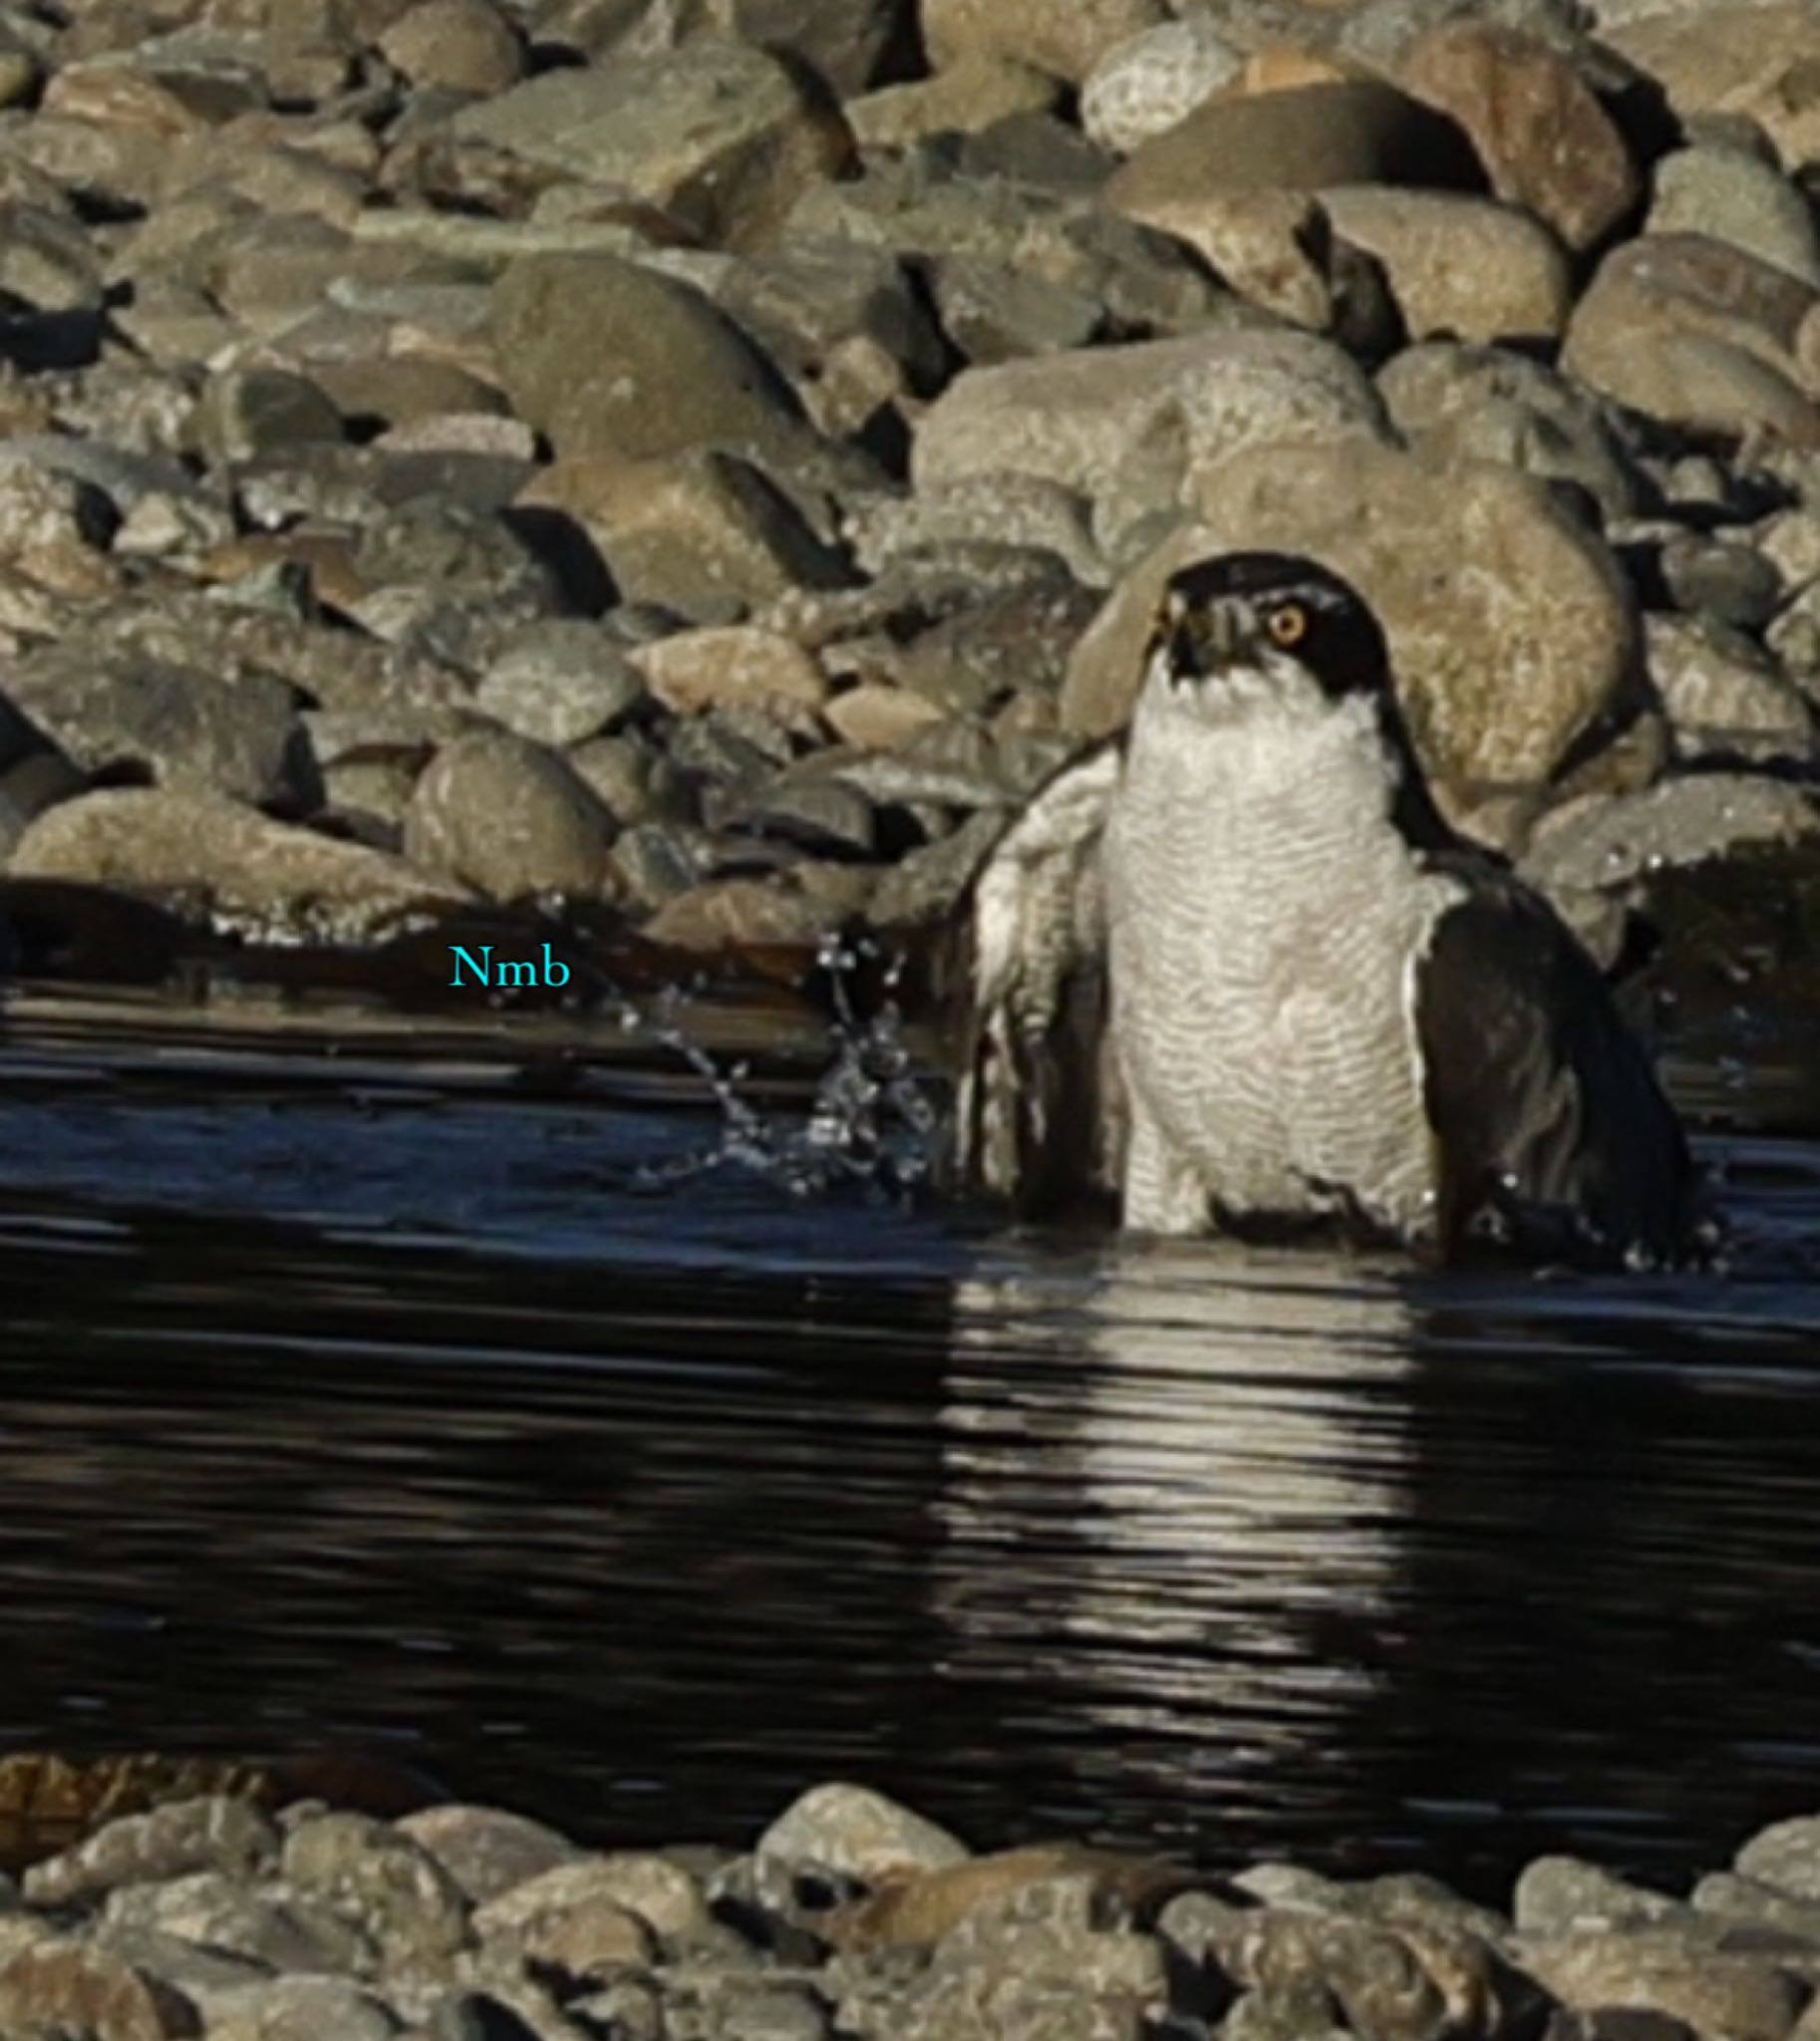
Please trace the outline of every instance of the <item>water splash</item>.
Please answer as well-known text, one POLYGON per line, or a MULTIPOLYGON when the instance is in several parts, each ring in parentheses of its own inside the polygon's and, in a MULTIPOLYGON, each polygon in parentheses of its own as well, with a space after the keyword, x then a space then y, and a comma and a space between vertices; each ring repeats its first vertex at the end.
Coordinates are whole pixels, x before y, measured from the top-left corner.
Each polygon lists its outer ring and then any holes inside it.
POLYGON ((905 964, 901 954, 886 955, 870 937, 830 934, 817 949, 816 965, 829 987, 828 1064, 817 1081, 807 1115, 761 1109, 746 1092, 752 1069, 746 1060, 723 1063, 691 1035, 685 1023, 692 989, 671 986, 643 1009, 624 999, 617 1004, 621 1027, 679 1057, 709 1090, 722 1116, 718 1139, 702 1151, 636 1172, 639 1189, 664 1190, 727 1170, 749 1172, 803 1200, 856 1191, 869 1199, 908 1204, 929 1188, 935 1173, 942 1114, 938 1083, 918 1071, 903 1035, 902 1012, 896 997, 905 964), (854 993, 862 968, 879 966, 881 996, 863 1016, 854 993))

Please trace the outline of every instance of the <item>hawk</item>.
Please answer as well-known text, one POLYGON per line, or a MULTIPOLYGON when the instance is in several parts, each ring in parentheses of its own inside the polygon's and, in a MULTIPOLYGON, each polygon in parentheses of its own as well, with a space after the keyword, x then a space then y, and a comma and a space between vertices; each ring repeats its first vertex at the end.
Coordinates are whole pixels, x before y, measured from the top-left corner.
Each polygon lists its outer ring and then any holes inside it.
POLYGON ((1039 1215, 1099 1191, 1115 1198, 1124 1227, 1170 1236, 1319 1220, 1456 1257, 1483 1242, 1533 1258, 1657 1266, 1688 1257, 1701 1233, 1696 1176, 1680 1126, 1598 968, 1543 898, 1446 824, 1430 795, 1397 704, 1382 630, 1357 591, 1323 565, 1278 553, 1241 551, 1187 566, 1168 581, 1149 637, 1141 686, 1127 729, 1064 767, 1043 787, 985 860, 965 904, 968 998, 954 1149, 962 1182, 1039 1215))

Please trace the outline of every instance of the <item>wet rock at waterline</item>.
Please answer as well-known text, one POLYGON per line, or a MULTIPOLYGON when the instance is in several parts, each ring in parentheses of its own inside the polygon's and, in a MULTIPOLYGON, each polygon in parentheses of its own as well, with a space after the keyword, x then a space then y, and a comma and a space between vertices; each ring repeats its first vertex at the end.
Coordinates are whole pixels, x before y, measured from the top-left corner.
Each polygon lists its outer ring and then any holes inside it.
POLYGON ((1664 773, 1721 772, 1720 795, 1669 788, 1659 803, 1675 870, 1797 829, 1820 699, 1820 318, 1801 9, 1762 0, 1738 34, 1724 9, 1601 10, 1599 43, 1571 9, 1537 2, 1479 18, 1387 0, 1200 16, 1141 0, 1057 10, 965 0, 728 0, 711 8, 563 5, 535 23, 495 0, 421 0, 328 15, 308 33, 175 0, 145 35, 104 9, 55 10, 1 39, 0 699, 37 733, 16 757, 0 737, 0 855, 19 884, 104 887, 197 929, 363 940, 472 904, 609 915, 621 937, 700 956, 785 949, 860 914, 907 945, 954 902, 995 830, 1073 743, 1116 723, 1131 692, 1133 592, 1171 547, 1270 542, 1355 572, 1385 616, 1419 738, 1461 823, 1517 851, 1553 807, 1588 844, 1627 841, 1664 773))
POLYGON ((1028 2041, 1028 2037, 1333 2031, 1387 2037, 1676 2033, 1701 2041, 1791 2041, 1811 2000, 1820 1944, 1814 1839, 1820 1820, 1799 1817, 1763 1831, 1681 1900, 1573 1858, 1539 1857, 1516 1878, 1505 1913, 1412 1874, 1341 1882, 1284 1864, 1182 1863, 1091 1848, 1062 1836, 980 1850, 872 1788, 838 1781, 811 1787, 757 1836, 634 1850, 496 1808, 446 1801, 388 1817, 383 1779, 350 1806, 329 1778, 296 1774, 289 1804, 283 1767, 134 1760, 85 1769, 17 1757, 0 1766, 0 1824, 51 1783, 66 1814, 58 1830, 23 1824, 0 1953, 0 2018, 8 2030, 141 2036, 502 2035, 561 2041, 632 2030, 651 2036, 854 2036, 856 2041, 1028 2041))

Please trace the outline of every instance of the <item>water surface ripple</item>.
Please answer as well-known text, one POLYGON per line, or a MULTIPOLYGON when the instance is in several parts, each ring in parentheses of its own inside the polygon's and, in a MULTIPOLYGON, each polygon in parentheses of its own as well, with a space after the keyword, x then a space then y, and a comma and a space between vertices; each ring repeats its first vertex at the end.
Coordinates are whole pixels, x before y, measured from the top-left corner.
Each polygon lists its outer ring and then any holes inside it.
MULTIPOLYGON (((601 1840, 741 1839, 814 1778, 864 1776, 990 1845, 1056 1829, 1227 1863, 1279 1854, 1341 1872, 1424 1866, 1493 1897, 1526 1855, 1567 1848, 1668 1880, 1721 1858, 1754 1823, 1820 1805, 1820 1143, 1734 1128, 1714 1141, 1741 1241, 1728 1276, 1621 1281, 1435 1278, 1395 1261, 1013 1234, 928 1202, 797 1193, 766 1170, 713 1166, 721 1125, 697 1075, 651 1053, 588 1054, 491 1035, 346 1037, 47 1015, 17 1019, 0 1050, 0 1590, 15 1624, 0 1747, 269 1749, 328 1744, 404 1754, 465 1795, 512 1802, 601 1840)), ((813 1066, 762 1056, 745 1091, 780 1123, 800 1123, 813 1066)))

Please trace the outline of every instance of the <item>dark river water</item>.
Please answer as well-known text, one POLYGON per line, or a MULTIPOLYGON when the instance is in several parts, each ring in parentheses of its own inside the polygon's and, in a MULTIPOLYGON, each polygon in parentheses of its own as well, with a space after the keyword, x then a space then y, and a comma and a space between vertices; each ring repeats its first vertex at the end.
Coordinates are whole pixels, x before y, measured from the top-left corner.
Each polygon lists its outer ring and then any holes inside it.
MULTIPOLYGON (((21 1000, 0 1029, 0 1579, 10 1635, 0 1749, 358 1750, 408 1759, 462 1796, 513 1803, 594 1840, 744 1842, 805 1783, 836 1775, 869 1780, 990 1846, 1057 1831, 1233 1865, 1276 1854, 1341 1873, 1423 1866, 1494 1898, 1528 1855, 1566 1848, 1668 1882, 1723 1859, 1754 1824, 1820 1806, 1820 1143, 1795 1071, 1682 1068, 1739 1235, 1725 1276, 1622 1280, 1435 1277, 1396 1261, 1019 1235, 923 1199, 792 1186, 791 1170, 726 1157, 723 1108, 680 1058, 528 1020, 458 1033, 190 1017, 175 1008, 21 1000)), ((782 1056, 736 1086, 788 1150, 820 1059, 782 1056)))

